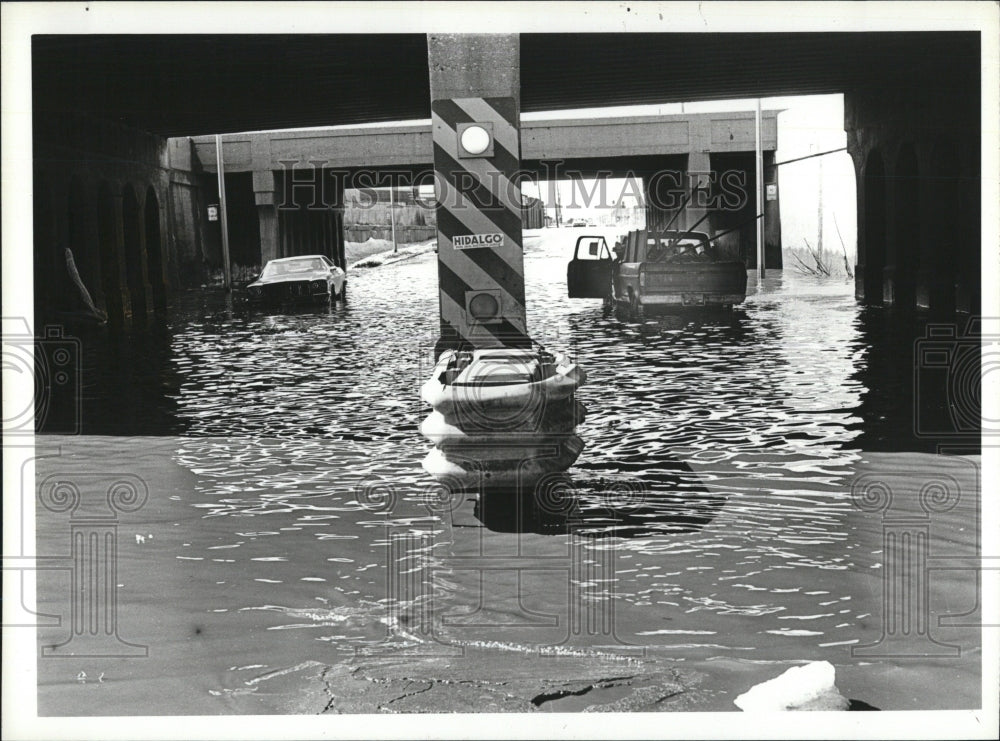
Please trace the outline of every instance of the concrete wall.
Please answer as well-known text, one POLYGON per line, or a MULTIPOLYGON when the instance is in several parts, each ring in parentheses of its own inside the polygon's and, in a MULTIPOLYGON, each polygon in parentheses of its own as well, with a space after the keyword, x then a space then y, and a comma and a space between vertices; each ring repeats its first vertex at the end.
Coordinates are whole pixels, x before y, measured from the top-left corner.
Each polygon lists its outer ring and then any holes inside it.
POLYGON ((46 316, 63 312, 77 313, 85 307, 69 278, 64 249, 69 248, 84 284, 97 307, 107 313, 111 322, 119 325, 144 321, 165 305, 169 291, 179 283, 184 258, 197 252, 199 248, 198 184, 185 173, 172 171, 170 164, 172 147, 164 138, 108 122, 76 116, 36 117, 34 124, 34 236, 36 315, 46 316))
POLYGON ((966 84, 935 88, 899 88, 875 92, 854 92, 845 95, 845 128, 857 178, 858 228, 858 261, 856 273, 856 296, 869 303, 946 313, 957 310, 977 313, 980 309, 980 165, 978 88, 966 84))
MULTIPOLYGON (((392 230, 390 226, 384 225, 377 225, 359 226, 345 226, 345 239, 350 242, 363 242, 369 239, 375 239, 392 240, 392 230)), ((437 233, 436 226, 396 226, 396 239, 399 244, 421 242, 435 238, 437 233)))

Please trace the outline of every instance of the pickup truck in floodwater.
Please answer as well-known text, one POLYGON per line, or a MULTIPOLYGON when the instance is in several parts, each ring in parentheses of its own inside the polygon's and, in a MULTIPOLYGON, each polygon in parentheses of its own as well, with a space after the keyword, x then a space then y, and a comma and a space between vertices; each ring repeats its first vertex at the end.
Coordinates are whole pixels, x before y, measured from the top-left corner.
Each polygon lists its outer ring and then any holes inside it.
POLYGON ((692 231, 658 231, 637 230, 628 233, 616 246, 613 256, 602 236, 583 236, 578 239, 573 258, 568 266, 567 279, 570 298, 602 298, 613 304, 619 314, 627 318, 640 318, 650 313, 685 307, 716 307, 729 308, 744 301, 746 296, 747 272, 745 264, 738 258, 721 252, 706 233, 692 231))

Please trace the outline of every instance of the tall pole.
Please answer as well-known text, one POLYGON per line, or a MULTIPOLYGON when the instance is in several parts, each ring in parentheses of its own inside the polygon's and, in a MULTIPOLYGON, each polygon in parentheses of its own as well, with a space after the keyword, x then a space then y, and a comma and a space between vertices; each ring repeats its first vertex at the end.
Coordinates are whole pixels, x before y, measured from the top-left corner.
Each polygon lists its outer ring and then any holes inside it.
POLYGON ((396 235, 394 211, 394 190, 391 186, 389 189, 390 201, 390 215, 391 233, 393 245, 393 251, 394 253, 398 252, 398 248, 396 235))
POLYGON ((823 256, 823 175, 823 161, 821 157, 819 161, 818 188, 818 220, 817 249, 821 259, 823 256))
POLYGON ((220 216, 223 259, 224 265, 223 269, 225 289, 231 291, 231 271, 229 251, 226 194, 224 175, 224 167, 221 135, 215 135, 217 173, 220 204, 220 216))
POLYGON ((763 187, 763 160, 761 122, 761 102, 759 97, 756 102, 755 125, 755 161, 756 183, 756 215, 760 217, 756 221, 757 249, 757 276, 759 280, 763 280, 765 276, 764 233, 764 223, 763 212, 764 208, 763 187))

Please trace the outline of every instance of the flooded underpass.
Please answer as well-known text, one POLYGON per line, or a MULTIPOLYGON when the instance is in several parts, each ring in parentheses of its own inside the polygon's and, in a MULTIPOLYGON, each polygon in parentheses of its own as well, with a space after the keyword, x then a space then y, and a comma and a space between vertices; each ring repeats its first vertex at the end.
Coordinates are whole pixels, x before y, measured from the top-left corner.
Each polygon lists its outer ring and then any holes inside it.
POLYGON ((416 693, 438 693, 433 710, 734 710, 735 695, 801 661, 833 662, 843 695, 883 709, 973 708, 980 702, 977 572, 944 564, 921 584, 927 601, 902 611, 930 624, 898 626, 887 618, 886 597, 902 577, 887 572, 887 526, 923 517, 931 557, 967 564, 978 555, 979 458, 971 448, 935 455, 938 440, 917 435, 942 405, 914 413, 913 351, 926 323, 857 305, 851 283, 775 272, 733 313, 685 313, 637 323, 620 321, 597 302, 567 299, 565 277, 573 230, 551 230, 529 235, 524 246, 529 330, 535 339, 576 359, 589 375, 578 395, 588 414, 577 430, 587 445, 566 481, 534 497, 446 492, 419 465, 430 447, 418 430, 429 411, 417 392, 431 372, 438 329, 437 267, 434 253, 349 275, 349 300, 326 309, 266 313, 212 291, 178 294, 164 324, 125 338, 80 328, 83 385, 82 436, 39 435, 37 476, 44 505, 47 483, 75 476, 92 488, 132 475, 149 496, 117 515, 115 570, 105 575, 117 639, 86 657, 77 651, 97 613, 71 615, 70 514, 56 506, 38 507, 38 554, 54 557, 53 569, 39 572, 38 605, 43 615, 63 617, 40 630, 39 713, 73 715, 413 711, 416 693))

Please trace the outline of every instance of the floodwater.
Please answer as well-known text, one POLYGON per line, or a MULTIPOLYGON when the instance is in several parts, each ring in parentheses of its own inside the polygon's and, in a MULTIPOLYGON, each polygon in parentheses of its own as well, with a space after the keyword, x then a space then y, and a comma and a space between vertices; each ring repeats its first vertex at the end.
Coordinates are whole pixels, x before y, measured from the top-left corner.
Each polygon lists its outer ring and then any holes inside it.
MULTIPOLYGON (((53 473, 96 481, 133 473, 149 486, 143 508, 118 518, 117 630, 121 641, 148 646, 148 658, 70 658, 69 569, 39 575, 39 609, 64 620, 39 635, 58 657, 39 659, 39 711, 44 714, 311 712, 303 694, 272 689, 309 667, 332 665, 363 652, 488 645, 510 652, 593 650, 659 656, 707 674, 716 694, 706 709, 732 709, 734 695, 800 661, 830 660, 845 694, 885 709, 978 708, 979 682, 976 575, 965 569, 934 572, 928 588, 930 633, 907 633, 902 661, 874 647, 886 632, 883 603, 887 582, 886 513, 860 506, 851 489, 863 475, 888 483, 898 510, 928 518, 932 557, 967 558, 978 553, 978 456, 932 454, 938 441, 914 435, 912 350, 924 327, 856 304, 851 283, 775 273, 734 313, 692 313, 639 323, 621 322, 595 302, 566 299, 565 266, 575 233, 564 229, 525 240, 529 330, 536 341, 574 356, 590 376, 578 394, 589 413, 577 430, 587 446, 570 474, 574 486, 522 501, 509 494, 442 494, 419 467, 430 446, 418 433, 427 411, 417 393, 431 371, 437 328, 436 262, 433 253, 384 268, 351 271, 347 305, 287 313, 252 311, 237 299, 197 292, 178 295, 164 324, 122 339, 81 331, 84 393, 81 437, 39 435, 38 481, 53 473), (963 494, 955 507, 921 510, 919 491, 931 479, 952 482, 963 494), (936 657, 940 643, 957 647, 960 655, 936 657)), ((68 552, 69 517, 39 508, 39 554, 68 552)))

